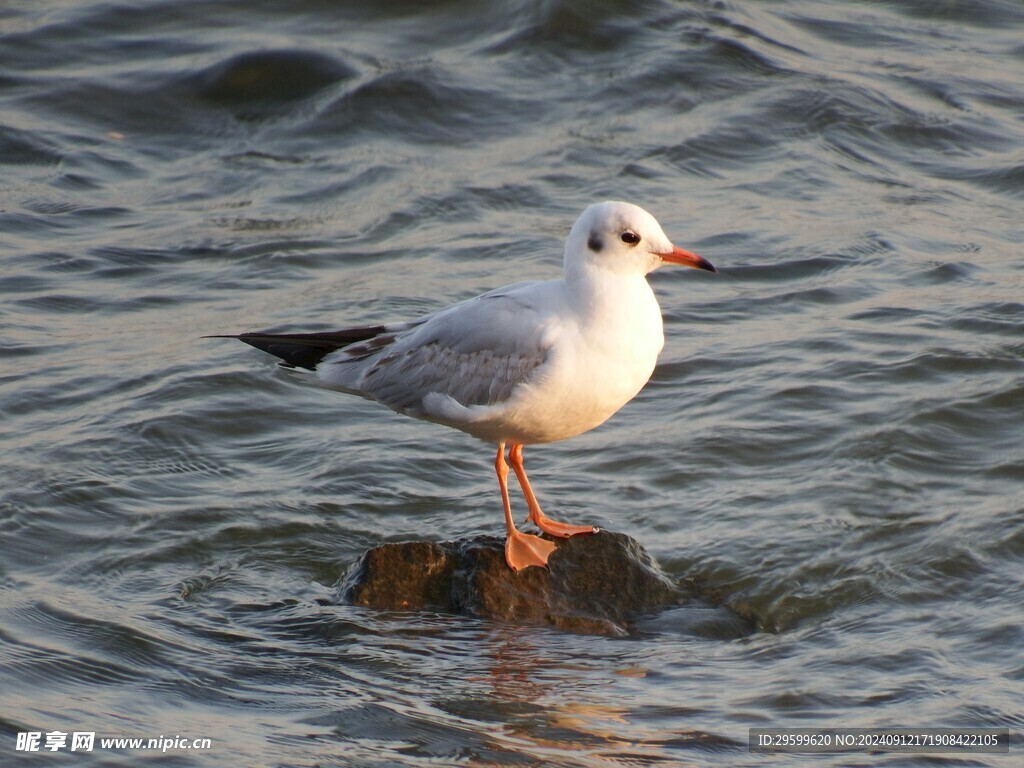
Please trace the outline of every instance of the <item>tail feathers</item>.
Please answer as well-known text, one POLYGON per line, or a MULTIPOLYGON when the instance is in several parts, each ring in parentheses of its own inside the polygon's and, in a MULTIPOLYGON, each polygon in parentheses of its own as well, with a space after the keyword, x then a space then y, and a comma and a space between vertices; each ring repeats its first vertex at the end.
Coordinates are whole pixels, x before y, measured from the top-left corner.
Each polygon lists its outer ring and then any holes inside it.
POLYGON ((281 359, 284 366, 302 368, 313 371, 323 358, 330 353, 355 343, 369 340, 385 332, 387 327, 378 325, 355 328, 331 332, 291 334, 244 333, 237 335, 210 336, 206 338, 235 338, 281 359))

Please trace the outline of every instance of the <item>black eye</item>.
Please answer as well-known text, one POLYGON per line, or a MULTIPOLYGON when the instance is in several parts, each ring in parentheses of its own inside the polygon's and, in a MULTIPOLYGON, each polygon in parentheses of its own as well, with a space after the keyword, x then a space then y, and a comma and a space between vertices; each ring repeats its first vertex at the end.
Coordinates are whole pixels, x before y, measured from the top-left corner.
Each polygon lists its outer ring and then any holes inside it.
POLYGON ((639 235, 631 231, 627 230, 621 234, 621 240, 625 243, 631 246, 634 246, 640 242, 641 238, 639 235))

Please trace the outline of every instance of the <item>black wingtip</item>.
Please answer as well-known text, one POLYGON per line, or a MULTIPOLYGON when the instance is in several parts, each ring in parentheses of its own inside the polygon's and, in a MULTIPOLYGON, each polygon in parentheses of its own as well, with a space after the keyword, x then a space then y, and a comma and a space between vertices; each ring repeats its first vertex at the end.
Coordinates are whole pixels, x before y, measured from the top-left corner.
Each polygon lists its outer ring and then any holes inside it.
POLYGON ((290 367, 314 371, 317 365, 328 353, 339 349, 341 345, 323 340, 291 337, 283 335, 244 333, 237 336, 240 341, 277 357, 290 367))
POLYGON ((312 371, 324 357, 332 352, 354 343, 366 340, 385 332, 384 326, 368 326, 332 332, 301 334, 283 334, 253 333, 208 335, 201 338, 228 338, 240 340, 249 345, 280 358, 284 367, 301 368, 312 371))

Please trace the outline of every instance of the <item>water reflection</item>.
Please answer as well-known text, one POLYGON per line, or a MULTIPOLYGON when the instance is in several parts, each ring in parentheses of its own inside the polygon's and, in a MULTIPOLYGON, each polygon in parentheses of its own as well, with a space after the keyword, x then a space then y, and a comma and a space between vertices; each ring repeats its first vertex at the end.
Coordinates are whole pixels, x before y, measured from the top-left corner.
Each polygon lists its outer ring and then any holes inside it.
POLYGON ((593 656, 566 658, 559 643, 545 644, 552 639, 550 632, 535 633, 509 628, 489 633, 482 638, 481 661, 486 660, 486 672, 472 680, 484 685, 485 700, 504 715, 499 728, 488 734, 495 749, 514 752, 542 761, 560 761, 586 756, 588 765, 601 765, 604 760, 616 760, 627 753, 633 757, 668 758, 657 742, 672 735, 637 728, 627 708, 602 701, 600 679, 609 673, 643 679, 647 671, 635 665, 609 670, 609 659, 593 656))

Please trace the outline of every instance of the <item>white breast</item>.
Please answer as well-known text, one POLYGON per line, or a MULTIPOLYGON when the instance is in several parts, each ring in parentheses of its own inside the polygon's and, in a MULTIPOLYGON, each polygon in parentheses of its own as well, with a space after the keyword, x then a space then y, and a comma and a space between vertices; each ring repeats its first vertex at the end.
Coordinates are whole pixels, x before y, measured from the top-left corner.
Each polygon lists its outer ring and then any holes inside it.
POLYGON ((518 387, 507 405, 465 430, 490 441, 505 440, 528 444, 561 440, 583 433, 603 423, 633 398, 649 380, 664 342, 660 309, 645 278, 625 282, 620 277, 612 282, 608 291, 591 291, 583 307, 570 300, 566 303, 571 310, 554 331, 548 361, 526 382, 518 387))

